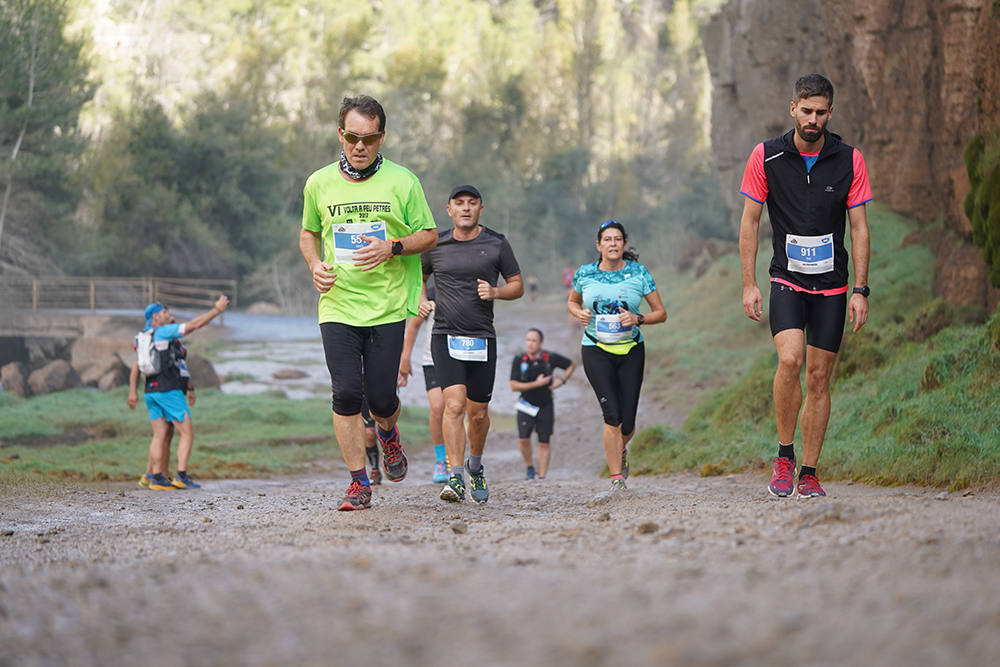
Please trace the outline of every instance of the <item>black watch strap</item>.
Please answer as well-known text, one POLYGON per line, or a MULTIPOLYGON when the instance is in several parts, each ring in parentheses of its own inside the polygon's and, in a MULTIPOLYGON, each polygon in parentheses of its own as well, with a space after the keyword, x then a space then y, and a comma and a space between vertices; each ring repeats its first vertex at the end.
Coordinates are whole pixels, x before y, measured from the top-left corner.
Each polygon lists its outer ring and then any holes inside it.
POLYGON ((870 289, 867 285, 863 287, 854 287, 852 291, 853 294, 860 294, 866 298, 868 298, 870 294, 870 289))
POLYGON ((397 240, 392 242, 392 253, 395 257, 395 255, 402 255, 403 251, 403 245, 401 241, 397 240))

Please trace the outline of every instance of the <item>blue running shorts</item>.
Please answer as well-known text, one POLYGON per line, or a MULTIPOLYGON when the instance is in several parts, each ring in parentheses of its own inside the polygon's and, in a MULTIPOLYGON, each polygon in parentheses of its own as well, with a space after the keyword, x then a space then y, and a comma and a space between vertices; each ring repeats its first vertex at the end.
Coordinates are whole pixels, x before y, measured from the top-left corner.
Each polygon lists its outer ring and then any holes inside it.
POLYGON ((162 418, 169 422, 183 422, 190 414, 183 390, 177 390, 147 393, 144 396, 151 421, 162 418))

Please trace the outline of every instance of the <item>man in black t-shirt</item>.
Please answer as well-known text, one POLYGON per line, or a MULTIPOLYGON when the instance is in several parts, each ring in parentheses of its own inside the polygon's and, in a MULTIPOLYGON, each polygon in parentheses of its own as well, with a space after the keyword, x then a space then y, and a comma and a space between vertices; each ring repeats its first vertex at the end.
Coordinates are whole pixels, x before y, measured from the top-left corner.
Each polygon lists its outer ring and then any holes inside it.
MULTIPOLYGON (((478 189, 470 185, 460 185, 452 190, 446 210, 454 223, 453 228, 439 232, 437 246, 421 255, 425 282, 433 274, 436 286, 431 348, 434 365, 444 397, 443 432, 448 459, 452 462, 451 474, 440 495, 443 500, 458 502, 465 498, 465 481, 459 462, 463 460, 470 479, 470 494, 476 502, 485 503, 489 495, 481 459, 489 427, 488 404, 492 396, 496 362, 496 334, 493 324, 493 299, 513 300, 521 297, 524 291, 519 266, 509 243, 503 235, 479 224, 483 203, 478 189), (466 438, 468 438, 470 457, 465 459, 466 438), (498 287, 500 275, 507 282, 498 287), (463 423, 468 415, 468 433, 463 423)), ((432 307, 424 294, 421 298, 420 315, 426 317, 432 307)))
POLYGON ((550 455, 550 439, 554 429, 554 408, 552 390, 563 386, 571 377, 576 365, 571 359, 542 349, 543 334, 539 329, 531 328, 525 336, 525 352, 513 359, 510 377, 510 390, 522 393, 517 408, 519 447, 526 466, 526 480, 534 479, 536 474, 531 449, 531 435, 533 430, 538 434, 538 463, 537 474, 540 479, 546 478, 550 455), (565 370, 561 378, 554 377, 553 372, 557 368, 565 370))

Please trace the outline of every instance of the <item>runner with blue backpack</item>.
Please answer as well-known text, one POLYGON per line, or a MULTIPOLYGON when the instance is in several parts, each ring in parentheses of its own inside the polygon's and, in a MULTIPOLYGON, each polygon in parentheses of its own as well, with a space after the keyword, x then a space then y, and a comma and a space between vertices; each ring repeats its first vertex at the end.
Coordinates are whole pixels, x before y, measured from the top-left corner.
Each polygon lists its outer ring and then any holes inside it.
POLYGON ((170 310, 159 303, 150 303, 145 310, 146 325, 136 336, 134 343, 138 358, 132 368, 127 405, 133 410, 138 402, 137 385, 140 371, 145 375, 144 396, 153 431, 153 438, 150 445, 150 466, 139 485, 152 490, 200 488, 190 477, 187 469, 194 438, 193 425, 185 394, 188 379, 180 339, 210 322, 228 307, 229 301, 225 295, 219 297, 212 309, 185 323, 177 324, 170 310), (176 477, 171 479, 168 472, 168 450, 171 434, 171 423, 179 434, 176 477))
POLYGON ((585 372, 596 394, 604 418, 603 443, 613 491, 624 491, 628 470, 627 445, 634 435, 639 396, 644 373, 645 348, 640 326, 664 322, 668 317, 653 277, 638 260, 638 255, 633 248, 627 248, 628 237, 622 223, 609 219, 599 227, 596 245, 600 260, 581 266, 575 273, 567 304, 570 315, 585 327, 582 342, 581 355, 585 372), (645 315, 638 311, 644 298, 651 310, 645 315))

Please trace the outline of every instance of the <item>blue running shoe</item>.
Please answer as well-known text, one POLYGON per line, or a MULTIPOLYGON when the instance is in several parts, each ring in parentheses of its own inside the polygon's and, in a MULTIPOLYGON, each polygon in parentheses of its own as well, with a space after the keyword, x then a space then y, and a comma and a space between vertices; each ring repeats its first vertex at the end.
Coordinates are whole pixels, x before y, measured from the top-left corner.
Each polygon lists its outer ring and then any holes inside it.
POLYGON ((526 475, 525 480, 531 480, 535 479, 536 475, 536 471, 533 465, 526 468, 526 475))
POLYGON ((176 477, 172 480, 172 484, 179 489, 196 489, 201 488, 201 485, 195 482, 190 477, 186 472, 178 472, 176 477))
POLYGON ((478 471, 473 471, 468 468, 469 463, 466 459, 466 469, 470 477, 470 496, 478 503, 482 504, 487 502, 489 497, 489 492, 484 473, 484 466, 481 465, 478 471))
POLYGON ((447 464, 446 460, 441 460, 436 462, 435 471, 433 478, 433 483, 443 483, 447 482, 449 477, 448 475, 447 464))
POLYGON ((179 488, 172 484, 171 480, 161 473, 157 473, 150 478, 149 489, 154 490, 176 490, 179 488))
POLYGON ((454 502, 462 502, 465 498, 465 485, 463 477, 459 474, 452 474, 447 482, 442 489, 439 496, 443 500, 454 502))

